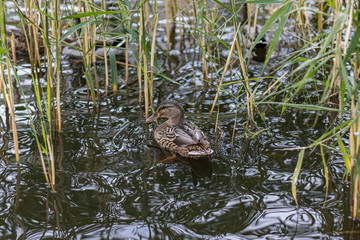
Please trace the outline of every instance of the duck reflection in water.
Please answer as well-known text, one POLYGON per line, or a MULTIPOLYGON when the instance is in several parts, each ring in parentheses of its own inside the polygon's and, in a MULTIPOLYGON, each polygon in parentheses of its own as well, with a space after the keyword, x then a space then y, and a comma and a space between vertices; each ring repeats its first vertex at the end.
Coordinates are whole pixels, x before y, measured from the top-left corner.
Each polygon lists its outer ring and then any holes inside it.
MULTIPOLYGON (((206 163, 211 166, 211 161, 210 156, 213 152, 208 141, 206 136, 198 126, 184 121, 184 110, 178 102, 174 100, 166 100, 161 102, 155 113, 146 120, 146 123, 162 117, 167 118, 167 120, 156 128, 154 135, 156 141, 166 153, 160 162, 165 163, 171 162, 171 160, 177 160, 186 163, 192 167, 192 172, 199 172, 197 166, 201 165, 201 163, 206 163)), ((206 171, 212 173, 212 167, 210 171, 206 171)), ((202 173, 197 175, 203 176, 202 173)))
POLYGON ((177 155, 173 158, 173 153, 161 148, 152 146, 153 147, 159 149, 158 159, 156 163, 170 164, 174 164, 181 163, 185 165, 190 167, 191 171, 192 178, 194 186, 198 185, 199 179, 204 179, 205 183, 211 180, 212 179, 213 169, 210 156, 204 156, 199 158, 193 159, 195 158, 188 158, 177 155))

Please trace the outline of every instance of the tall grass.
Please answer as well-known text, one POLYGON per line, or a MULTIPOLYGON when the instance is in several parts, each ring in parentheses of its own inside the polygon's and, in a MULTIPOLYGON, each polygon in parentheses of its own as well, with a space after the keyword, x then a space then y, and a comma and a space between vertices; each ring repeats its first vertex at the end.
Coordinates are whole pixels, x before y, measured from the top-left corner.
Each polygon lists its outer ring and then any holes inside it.
POLYGON ((10 112, 11 116, 11 127, 13 136, 15 151, 16 161, 19 162, 19 148, 17 132, 16 121, 15 123, 14 100, 12 82, 12 72, 14 68, 10 58, 5 29, 5 2, 2 0, 0 2, 0 29, 1 27, 0 34, 2 40, 0 47, 0 59, 2 59, 5 54, 5 63, 0 64, 0 91, 2 92, 6 105, 10 112), (6 76, 5 70, 7 71, 7 76, 6 76), (5 69, 5 65, 7 68, 5 69), (9 67, 12 66, 12 68, 9 67))
MULTIPOLYGON (((37 107, 40 121, 35 122, 29 109, 29 117, 36 141, 45 176, 50 186, 55 190, 55 175, 53 143, 54 133, 61 134, 62 129, 61 108, 61 48, 68 45, 63 41, 71 35, 76 35, 78 43, 77 50, 81 51, 89 97, 95 105, 102 101, 107 101, 108 89, 111 85, 115 96, 118 90, 117 60, 113 54, 104 55, 105 76, 99 76, 97 69, 98 58, 95 54, 95 46, 99 39, 115 38, 121 35, 127 39, 125 47, 125 78, 128 85, 129 73, 129 59, 136 59, 139 95, 139 102, 144 104, 146 118, 153 103, 155 75, 159 75, 170 81, 156 64, 156 53, 168 54, 170 50, 171 28, 178 28, 181 43, 189 34, 201 52, 203 83, 214 90, 213 99, 210 116, 219 108, 218 101, 222 94, 227 94, 226 87, 230 85, 238 86, 239 91, 237 96, 233 96, 237 103, 237 109, 247 108, 248 120, 256 126, 254 115, 260 112, 260 106, 271 105, 281 107, 283 112, 290 108, 337 113, 338 121, 310 145, 301 147, 297 164, 294 170, 292 192, 297 203, 296 186, 307 149, 319 148, 323 157, 325 147, 341 153, 351 182, 351 194, 352 218, 359 219, 360 164, 359 113, 359 50, 360 22, 359 3, 353 0, 344 1, 336 0, 312 2, 287 0, 281 1, 256 1, 256 4, 247 3, 249 17, 244 25, 241 19, 241 10, 245 2, 232 0, 227 3, 217 0, 209 1, 165 0, 163 6, 156 0, 113 1, 118 10, 107 10, 106 1, 100 2, 79 0, 75 1, 77 8, 76 12, 61 11, 61 1, 40 2, 32 0, 26 0, 24 12, 13 2, 19 14, 28 45, 37 107), (249 77, 248 68, 251 63, 252 52, 256 50, 256 45, 266 34, 270 35, 270 41, 264 62, 262 75, 255 78, 249 77), (261 30, 257 36, 243 36, 242 32, 247 24, 248 31, 258 23, 261 14, 267 14, 261 30), (160 17, 165 18, 166 40, 166 49, 161 49, 158 43, 158 26, 160 17), (278 62, 274 68, 284 72, 280 77, 263 75, 265 71, 275 56, 278 62), (316 102, 305 95, 308 84, 320 87, 316 102), (286 42, 293 51, 286 56, 279 56, 281 42, 286 42), (224 31, 229 26, 233 26, 233 38, 228 41, 223 40, 224 31), (124 34, 108 27, 110 17, 119 24, 117 28, 125 29, 124 34), (235 81, 227 82, 227 76, 236 68, 241 70, 235 81), (256 81, 269 81, 267 90, 260 92, 256 81), (42 79, 38 74, 40 68, 47 68, 46 80, 42 79), (105 81, 105 96, 100 95, 101 78, 105 81), (281 85, 284 78, 289 79, 289 85, 281 85), (349 145, 344 144, 343 137, 349 137, 349 145), (41 58, 40 47, 44 46, 44 58, 41 58), (296 99, 301 94, 306 99, 300 102, 296 99), (228 51, 225 57, 219 54, 224 50, 228 51), (63 30, 65 23, 69 23, 70 28, 63 30), (80 23, 75 23, 74 19, 81 19, 80 23), (246 100, 240 101, 243 95, 246 100), (249 42, 247 50, 245 42, 249 42), (334 141, 336 145, 329 144, 334 141)), ((16 58, 11 56, 6 33, 6 9, 4 0, 0 0, 0 28, 1 40, 0 89, 11 116, 11 125, 17 161, 19 160, 12 80, 13 77, 21 89, 21 83, 16 73, 16 58)), ((323 160, 327 188, 329 183, 325 156, 323 160)), ((103 47, 106 51, 114 46, 107 46, 104 40, 103 47)), ((244 125, 251 132, 250 126, 244 125)))
MULTIPOLYGON (((314 8, 310 8, 303 2, 281 12, 280 20, 295 14, 294 20, 299 24, 299 31, 296 32, 296 36, 299 40, 300 49, 288 58, 278 64, 279 68, 285 67, 292 63, 301 63, 291 74, 297 81, 281 90, 268 95, 260 100, 257 104, 275 104, 280 105, 284 108, 289 107, 315 111, 339 112, 340 124, 324 133, 319 139, 313 141, 312 145, 302 147, 294 174, 294 178, 292 191, 296 200, 296 185, 304 155, 304 149, 320 147, 323 155, 323 146, 333 150, 333 146, 327 145, 332 138, 338 139, 336 149, 343 154, 345 164, 351 175, 350 179, 351 183, 352 207, 351 214, 354 220, 359 218, 359 173, 358 168, 359 164, 357 160, 359 156, 359 141, 357 133, 359 128, 358 121, 359 115, 358 86, 357 82, 359 69, 358 47, 359 35, 358 22, 353 18, 359 14, 359 4, 349 0, 346 5, 341 1, 332 1, 326 3, 320 2, 318 8, 322 9, 327 8, 329 12, 317 11, 318 24, 323 24, 326 19, 332 26, 331 28, 317 27, 319 35, 310 34, 316 29, 310 29, 308 21, 309 12, 315 12, 314 8), (293 102, 296 96, 304 92, 304 87, 310 84, 318 85, 320 82, 324 88, 323 95, 318 95, 318 101, 310 104, 298 103, 293 102), (267 101, 276 95, 286 93, 282 102, 267 101), (349 133, 349 145, 347 151, 340 137, 349 133), (324 66, 331 66, 329 74, 324 72, 324 66), (338 107, 327 107, 329 102, 338 107), (319 75, 323 76, 323 80, 317 79, 319 75), (306 53, 315 53, 314 57, 306 53), (349 111, 350 115, 349 121, 347 118, 349 111)), ((326 161, 324 161, 325 178, 328 178, 326 161)), ((268 50, 272 50, 273 41, 268 50)), ((276 12, 282 11, 280 6, 276 12)), ((274 39, 276 38, 277 30, 274 39)))

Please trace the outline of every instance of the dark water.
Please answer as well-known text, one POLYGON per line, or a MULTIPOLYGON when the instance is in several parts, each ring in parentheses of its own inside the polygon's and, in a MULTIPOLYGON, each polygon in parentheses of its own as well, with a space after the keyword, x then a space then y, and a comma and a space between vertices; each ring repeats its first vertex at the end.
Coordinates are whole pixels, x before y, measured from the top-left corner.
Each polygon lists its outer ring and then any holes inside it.
MULTIPOLYGON (((313 112, 288 109, 283 113, 281 107, 259 104, 259 112, 264 114, 263 120, 258 113, 254 114, 254 124, 246 125, 248 117, 246 108, 241 108, 236 115, 235 132, 234 127, 236 110, 246 102, 246 96, 241 84, 228 85, 221 93, 218 105, 219 119, 216 126, 216 116, 208 117, 216 91, 215 87, 208 89, 201 83, 202 68, 200 48, 191 40, 186 48, 180 46, 179 41, 176 37, 172 40, 172 47, 169 58, 159 53, 157 57, 159 62, 164 64, 163 74, 182 85, 177 85, 159 77, 155 80, 154 101, 155 106, 164 99, 175 99, 181 102, 186 112, 186 119, 195 123, 206 133, 215 152, 209 161, 178 161, 174 163, 160 163, 163 153, 154 147, 153 134, 156 124, 145 124, 143 108, 139 103, 136 70, 130 69, 130 84, 127 88, 122 84, 116 97, 110 95, 106 102, 102 91, 102 102, 98 108, 88 98, 81 69, 76 67, 71 59, 63 57, 62 74, 62 134, 53 133, 56 162, 56 192, 52 192, 46 185, 34 136, 23 100, 15 106, 20 146, 20 163, 16 165, 11 134, 2 129, 2 145, 0 167, 0 238, 9 239, 69 238, 86 239, 256 239, 358 239, 349 219, 349 186, 343 179, 345 167, 342 157, 330 150, 324 149, 330 180, 327 198, 323 161, 319 149, 306 151, 298 185, 298 209, 291 193, 291 183, 299 152, 295 148, 309 145, 329 128, 334 117, 325 112, 313 112), (194 76, 198 77, 196 90, 194 86, 194 76), (8 148, 4 143, 10 138, 8 148)), ((31 87, 31 77, 24 72, 18 71, 23 75, 22 86, 36 122, 35 96, 31 87)), ((249 72, 252 77, 258 77, 262 68, 262 62, 250 61, 249 72)), ((263 93, 268 86, 267 78, 249 84, 263 93)), ((236 81, 240 69, 236 68, 225 78, 224 82, 236 81)), ((104 65, 98 63, 100 84, 104 90, 104 65)), ((25 59, 19 59, 21 69, 29 69, 29 65, 25 59)), ((1 116, 5 120, 6 110, 3 103, 0 108, 1 116)), ((265 70, 264 77, 273 71, 271 63, 265 70)), ((126 70, 119 66, 119 73, 123 78, 126 70)), ((290 79, 283 79, 283 85, 289 84, 290 79)), ((279 56, 274 55, 272 61, 279 61, 279 56)), ((274 73, 280 77, 285 70, 274 73)), ((309 93, 316 95, 309 86, 309 93)))

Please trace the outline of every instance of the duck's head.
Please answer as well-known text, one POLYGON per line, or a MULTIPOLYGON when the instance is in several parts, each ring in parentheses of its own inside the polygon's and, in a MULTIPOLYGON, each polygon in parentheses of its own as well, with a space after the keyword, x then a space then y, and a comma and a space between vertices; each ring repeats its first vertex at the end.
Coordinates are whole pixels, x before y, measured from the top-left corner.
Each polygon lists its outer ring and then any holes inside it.
POLYGON ((149 122, 159 118, 168 118, 168 119, 167 123, 171 125, 176 125, 182 122, 184 117, 184 111, 180 104, 177 101, 173 100, 166 100, 162 102, 161 102, 157 109, 155 113, 147 119, 146 118, 146 122, 149 122))

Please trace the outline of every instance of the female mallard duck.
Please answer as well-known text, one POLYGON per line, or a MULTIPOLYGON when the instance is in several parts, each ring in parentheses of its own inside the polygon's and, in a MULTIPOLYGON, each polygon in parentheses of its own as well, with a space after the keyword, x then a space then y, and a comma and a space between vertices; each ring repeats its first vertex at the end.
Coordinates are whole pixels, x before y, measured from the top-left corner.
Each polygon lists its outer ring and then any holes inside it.
MULTIPOLYGON (((94 45, 95 51, 95 55, 102 57, 104 57, 106 51, 107 53, 111 52, 115 55, 120 55, 124 53, 124 49, 126 40, 125 38, 117 38, 116 40, 112 40, 110 39, 106 40, 106 45, 107 47, 105 51, 104 45, 104 41, 102 40, 97 40, 95 47, 94 45)), ((64 39, 65 44, 63 45, 61 53, 70 57, 77 58, 81 58, 84 54, 82 50, 79 45, 78 41, 74 38, 73 37, 69 37, 64 39)))
MULTIPOLYGON (((107 54, 111 53, 115 55, 121 55, 125 53, 125 48, 126 40, 125 36, 117 36, 119 37, 104 40, 103 38, 96 37, 96 41, 95 45, 90 47, 95 49, 95 55, 98 56, 103 57, 107 54), (106 47, 105 49, 104 44, 106 47)), ((77 30, 63 40, 62 45, 61 54, 66 55, 73 58, 82 58, 85 53, 82 48, 83 44, 81 43, 82 39, 81 36, 82 29, 78 28, 77 30)), ((75 18, 74 21, 75 26, 82 24, 80 18, 75 18)))
POLYGON ((159 106, 156 112, 145 121, 149 122, 162 117, 169 119, 156 128, 154 135, 157 142, 162 148, 188 158, 198 158, 212 154, 213 152, 205 134, 201 131, 199 127, 192 123, 184 122, 184 110, 178 102, 174 100, 164 100, 159 106))
MULTIPOLYGON (((11 44, 13 38, 14 43, 15 51, 22 54, 29 54, 29 50, 28 46, 29 40, 25 35, 21 29, 11 28, 12 29, 7 29, 6 33, 8 36, 8 40, 7 38, 9 50, 12 52, 12 48, 11 44)), ((44 46, 43 39, 39 36, 37 36, 37 45, 39 49, 38 49, 41 54, 44 52, 44 46)), ((28 32, 28 28, 25 24, 24 31, 28 32)), ((32 42, 32 48, 35 48, 34 42, 32 42)))
MULTIPOLYGON (((240 21, 241 25, 245 25, 242 28, 242 32, 244 39, 255 40, 259 35, 261 31, 262 27, 258 24, 257 23, 254 27, 253 25, 250 26, 246 24, 248 21, 249 16, 248 15, 248 8, 247 3, 244 3, 241 9, 240 10, 240 21)), ((269 45, 269 38, 267 33, 265 33, 259 40, 255 46, 255 49, 264 49, 268 47, 269 45)))

